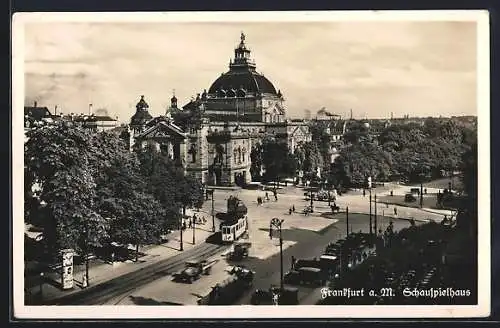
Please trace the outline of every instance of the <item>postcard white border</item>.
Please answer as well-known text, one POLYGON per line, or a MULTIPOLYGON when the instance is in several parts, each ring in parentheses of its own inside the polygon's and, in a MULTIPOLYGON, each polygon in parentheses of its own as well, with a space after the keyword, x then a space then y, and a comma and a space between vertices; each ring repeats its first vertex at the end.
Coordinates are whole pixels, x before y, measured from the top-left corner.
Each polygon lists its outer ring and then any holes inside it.
POLYGON ((133 13, 18 13, 14 15, 12 25, 12 86, 12 128, 13 204, 13 283, 14 317, 21 319, 155 319, 182 318, 186 319, 205 318, 211 319, 304 318, 402 318, 441 318, 464 317, 484 317, 490 314, 490 293, 491 279, 490 256, 491 249, 490 236, 490 133, 489 129, 490 99, 489 64, 490 60, 489 13, 484 10, 466 10, 464 11, 362 11, 342 12, 338 11, 254 12, 179 12, 157 13, 138 12, 133 13), (478 180, 478 204, 480 221, 478 225, 478 275, 479 279, 478 294, 478 305, 470 306, 295 306, 223 306, 219 307, 203 306, 50 306, 24 306, 24 264, 23 181, 24 144, 23 125, 24 89, 24 24, 34 22, 232 22, 317 22, 340 21, 403 21, 477 21, 477 56, 478 146, 478 156, 481 161, 478 180))

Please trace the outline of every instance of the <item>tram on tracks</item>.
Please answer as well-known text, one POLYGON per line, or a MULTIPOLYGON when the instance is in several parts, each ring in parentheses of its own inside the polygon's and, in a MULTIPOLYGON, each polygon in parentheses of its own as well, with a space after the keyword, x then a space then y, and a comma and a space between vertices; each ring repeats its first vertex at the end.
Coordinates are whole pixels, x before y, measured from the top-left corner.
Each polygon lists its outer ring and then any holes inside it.
POLYGON ((239 218, 235 218, 231 220, 228 220, 220 224, 221 238, 221 243, 233 243, 239 239, 243 236, 248 234, 248 218, 245 214, 245 216, 239 218))

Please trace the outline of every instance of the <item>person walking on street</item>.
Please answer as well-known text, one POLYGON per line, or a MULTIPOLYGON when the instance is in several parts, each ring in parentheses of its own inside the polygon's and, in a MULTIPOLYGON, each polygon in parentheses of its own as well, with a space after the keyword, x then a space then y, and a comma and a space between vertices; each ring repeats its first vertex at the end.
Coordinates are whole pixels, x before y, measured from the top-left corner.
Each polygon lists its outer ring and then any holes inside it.
POLYGON ((397 216, 397 207, 394 207, 394 215, 397 216))
POLYGON ((275 200, 276 202, 278 200, 276 188, 275 190, 274 188, 273 193, 275 200))
POLYGON ((292 212, 295 213, 296 209, 295 211, 295 207, 296 206, 292 205, 292 212))
POLYGON ((191 228, 192 226, 192 222, 190 218, 188 221, 188 228, 191 228))
POLYGON ((291 256, 291 268, 292 270, 295 269, 296 259, 294 256, 291 256))

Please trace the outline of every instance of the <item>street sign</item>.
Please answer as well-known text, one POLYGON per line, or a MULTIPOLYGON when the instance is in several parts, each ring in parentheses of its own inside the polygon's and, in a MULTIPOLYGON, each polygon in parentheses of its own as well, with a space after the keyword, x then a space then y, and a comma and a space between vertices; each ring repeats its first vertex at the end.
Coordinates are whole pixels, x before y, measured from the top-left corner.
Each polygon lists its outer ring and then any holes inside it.
POLYGON ((61 251, 62 259, 62 288, 65 289, 69 289, 73 288, 73 262, 74 250, 70 249, 66 249, 61 251))

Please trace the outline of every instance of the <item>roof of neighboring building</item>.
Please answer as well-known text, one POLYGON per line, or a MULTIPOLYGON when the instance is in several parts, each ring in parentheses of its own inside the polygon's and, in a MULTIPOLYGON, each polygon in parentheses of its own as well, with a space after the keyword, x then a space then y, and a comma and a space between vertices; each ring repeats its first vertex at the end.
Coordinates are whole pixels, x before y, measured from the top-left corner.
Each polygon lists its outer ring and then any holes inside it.
POLYGON ((36 120, 40 120, 43 118, 53 117, 51 113, 47 107, 41 107, 35 106, 37 107, 31 106, 25 106, 24 109, 24 114, 36 120))
POLYGON ((79 116, 74 116, 73 119, 75 121, 94 122, 113 121, 117 121, 117 120, 106 115, 105 116, 95 115, 77 115, 79 116))

